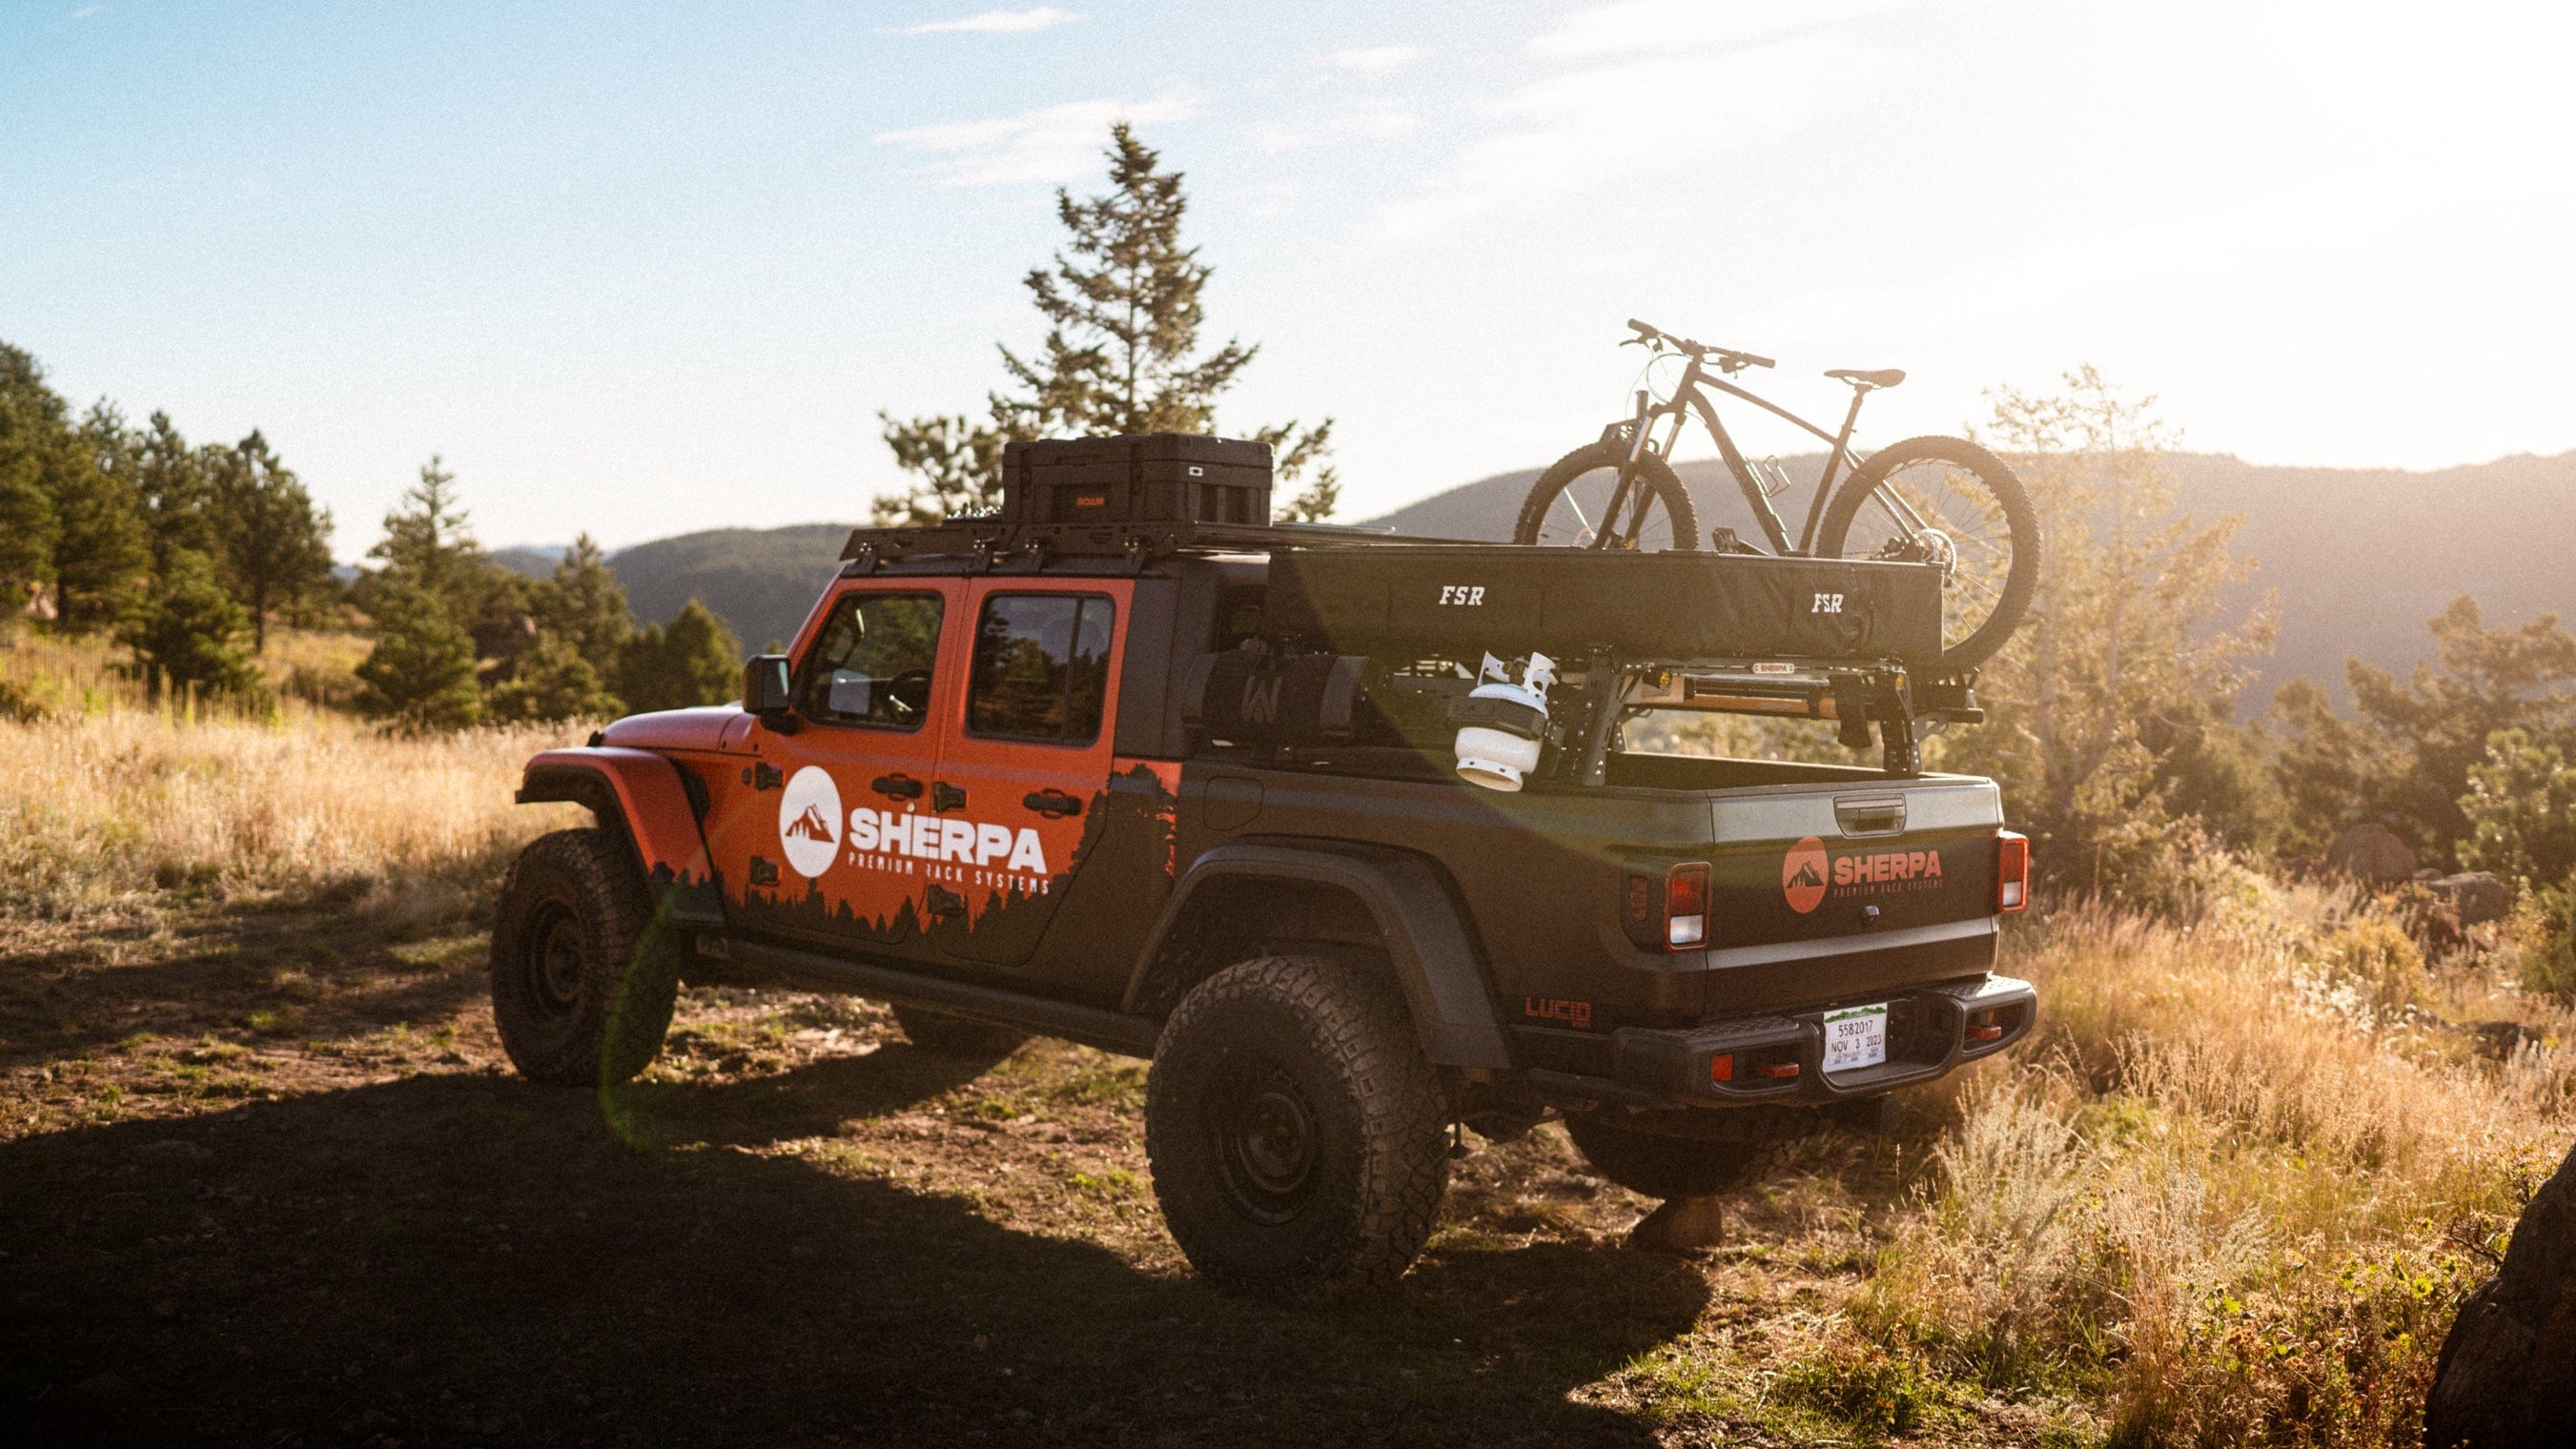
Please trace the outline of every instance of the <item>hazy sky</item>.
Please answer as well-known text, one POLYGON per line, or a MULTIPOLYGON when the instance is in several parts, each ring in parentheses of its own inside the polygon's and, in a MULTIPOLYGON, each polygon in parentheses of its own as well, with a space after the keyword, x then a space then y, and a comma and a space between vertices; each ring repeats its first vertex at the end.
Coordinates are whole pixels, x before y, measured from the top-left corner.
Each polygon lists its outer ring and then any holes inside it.
POLYGON ((873 414, 979 409, 1001 340, 1025 346, 1039 331, 1017 279, 1057 245, 1051 188, 1094 185, 1106 124, 1123 114, 1188 177, 1213 329, 1263 344, 1225 422, 1336 415, 1350 517, 1565 451, 1620 410, 1640 357, 1614 347, 1629 315, 1783 360, 1759 385, 1802 412, 1837 413, 1825 366, 1904 366, 1913 380, 1872 402, 1866 432, 1881 441, 1972 421, 1990 385, 2043 386, 2080 361, 2156 395, 2191 445, 2271 462, 2434 466, 2576 447, 2576 170, 2567 6, 1647 0, 1610 4, 1325 3, 1252 7, 1108 0, 978 12, 974 3, 480 4, 0 3, 0 337, 35 351, 67 395, 164 410, 201 440, 263 428, 340 520, 339 551, 354 557, 427 454, 445 453, 487 542, 558 541, 585 527, 613 545, 708 526, 850 518, 895 481, 873 414))

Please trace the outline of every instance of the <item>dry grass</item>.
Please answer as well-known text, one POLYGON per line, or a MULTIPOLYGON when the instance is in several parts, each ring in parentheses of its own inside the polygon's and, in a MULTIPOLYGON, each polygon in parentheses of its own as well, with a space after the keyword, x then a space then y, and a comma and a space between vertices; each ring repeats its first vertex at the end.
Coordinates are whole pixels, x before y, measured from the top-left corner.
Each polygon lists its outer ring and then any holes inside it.
POLYGON ((2429 973, 2407 943, 2361 906, 2318 890, 2261 888, 2190 927, 2075 910, 2016 938, 2012 966, 2040 984, 2049 1026, 2021 1071, 1986 1076, 1961 1098, 1959 1124, 1937 1141, 1920 1207, 1897 1220, 1855 1317, 1880 1342, 1924 1357, 1935 1371, 2013 1393, 2065 1396, 2094 1406, 2111 1443, 2411 1443, 2435 1355, 2460 1296, 2489 1271, 2503 1233, 2571 1137, 2569 1016, 2541 999, 2519 998, 2474 958, 2429 973), (2500 1062, 2479 1057, 2472 1036, 2443 1022, 2505 1001, 2548 1038, 2500 1062))
MULTIPOLYGON (((229 901, 327 893, 402 920, 454 913, 533 834, 571 821, 570 808, 520 809, 509 799, 521 764, 532 751, 579 739, 588 726, 523 727, 416 740, 394 739, 351 717, 286 696, 276 707, 248 713, 227 703, 146 697, 98 645, 36 636, 0 650, 0 678, 37 706, 37 719, 0 725, 0 905, 24 918, 86 922, 150 914, 182 901, 229 901)), ((272 667, 326 687, 358 657, 344 636, 280 635, 272 638, 272 667)))

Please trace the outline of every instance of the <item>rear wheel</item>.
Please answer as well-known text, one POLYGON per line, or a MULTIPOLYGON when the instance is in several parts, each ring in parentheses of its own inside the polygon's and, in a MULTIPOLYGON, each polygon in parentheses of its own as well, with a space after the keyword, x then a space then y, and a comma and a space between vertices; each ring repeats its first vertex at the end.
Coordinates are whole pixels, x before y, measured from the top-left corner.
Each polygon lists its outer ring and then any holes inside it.
POLYGON ((530 844, 513 865, 496 907, 490 963, 494 1019, 505 1050, 521 1073, 533 1080, 564 1085, 610 1084, 631 1079, 659 1054, 675 1005, 679 951, 676 935, 655 923, 649 894, 618 840, 602 829, 548 833, 530 844))
POLYGON ((1623 495, 1619 490, 1620 472, 1628 465, 1624 446, 1597 442, 1567 454, 1542 474, 1527 496, 1515 527, 1514 543, 1546 546, 1624 549, 1647 552, 1698 549, 1696 510, 1686 490, 1665 459, 1649 454, 1640 457, 1629 471, 1630 485, 1623 495), (1616 518, 1609 517, 1614 497, 1619 504, 1616 518))
POLYGON ((2042 558, 2040 530, 2026 491, 2010 467, 1987 450, 1963 439, 1933 436, 1910 439, 1874 452, 1835 494, 1820 527, 1817 552, 1826 557, 1938 562, 1946 567, 1943 669, 1963 672, 1989 659, 2019 625, 2030 605, 2042 558))
POLYGON ((1223 969, 1185 996, 1161 1032, 1148 1085, 1146 1129, 1155 1190, 1171 1232, 1195 1268, 1222 1291, 1274 1297, 1391 1284, 1409 1268, 1426 1240, 1446 1183, 1445 1102, 1437 1077, 1417 1048, 1403 1004, 1389 983, 1343 963, 1305 957, 1267 957, 1223 969))
POLYGON ((1617 1120, 1612 1107, 1567 1114, 1564 1127, 1595 1173, 1642 1196, 1668 1200, 1704 1196, 1734 1188, 1749 1178, 1764 1158, 1765 1146, 1762 1142, 1661 1136, 1640 1131, 1617 1120))

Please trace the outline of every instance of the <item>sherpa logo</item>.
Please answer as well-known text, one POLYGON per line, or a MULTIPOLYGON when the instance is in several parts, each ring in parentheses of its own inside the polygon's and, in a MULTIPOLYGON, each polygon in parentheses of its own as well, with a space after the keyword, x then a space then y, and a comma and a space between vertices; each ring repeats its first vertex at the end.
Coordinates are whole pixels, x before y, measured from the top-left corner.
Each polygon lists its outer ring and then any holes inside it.
POLYGON ((808 766, 798 770, 785 786, 779 806, 779 830, 782 848, 790 865, 800 874, 812 879, 822 876, 836 858, 841 835, 841 801, 835 782, 822 767, 808 766))
POLYGON ((1486 586, 1444 585, 1441 589, 1438 603, 1445 606, 1481 606, 1486 592, 1486 586))

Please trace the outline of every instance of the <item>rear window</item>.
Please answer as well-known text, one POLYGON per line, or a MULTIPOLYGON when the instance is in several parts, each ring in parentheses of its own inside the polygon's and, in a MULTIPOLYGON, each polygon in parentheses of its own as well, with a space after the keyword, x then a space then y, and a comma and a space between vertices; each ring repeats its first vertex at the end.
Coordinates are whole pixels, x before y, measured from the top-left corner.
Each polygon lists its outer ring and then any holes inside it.
POLYGON ((1088 743, 1098 738, 1105 698, 1115 604, 1103 595, 1004 594, 989 596, 979 617, 969 684, 968 727, 976 735, 1064 743, 1088 743))

